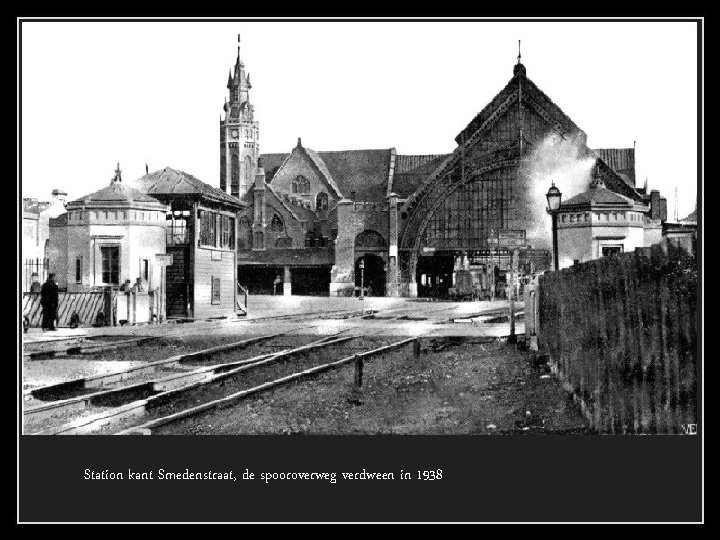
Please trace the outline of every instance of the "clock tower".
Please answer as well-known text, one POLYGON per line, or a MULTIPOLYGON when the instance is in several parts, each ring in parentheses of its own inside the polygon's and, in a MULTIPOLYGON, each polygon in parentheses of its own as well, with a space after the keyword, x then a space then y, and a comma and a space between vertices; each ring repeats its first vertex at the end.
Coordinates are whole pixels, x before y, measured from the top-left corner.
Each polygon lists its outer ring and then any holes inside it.
POLYGON ((259 157, 259 122, 254 119, 254 108, 249 99, 249 91, 251 87, 250 77, 245 71, 245 67, 240 56, 240 35, 238 35, 238 54, 234 69, 229 74, 227 86, 229 93, 224 105, 225 117, 220 119, 220 188, 227 193, 236 197, 242 197, 252 188, 259 157))

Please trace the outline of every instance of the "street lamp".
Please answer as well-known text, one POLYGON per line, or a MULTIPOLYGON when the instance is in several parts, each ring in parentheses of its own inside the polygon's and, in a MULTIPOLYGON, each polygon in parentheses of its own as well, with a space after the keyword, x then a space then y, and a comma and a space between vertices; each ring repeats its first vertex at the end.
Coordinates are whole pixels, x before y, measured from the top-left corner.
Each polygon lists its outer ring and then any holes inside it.
POLYGON ((559 270, 558 248, 557 229, 557 213, 561 205, 562 195, 559 189, 555 186, 553 181, 551 187, 546 195, 548 206, 547 212, 551 214, 552 218, 553 249, 554 261, 554 270, 559 270))
POLYGON ((364 258, 361 258, 359 262, 359 267, 361 275, 360 300, 364 300, 364 269, 365 265, 364 262, 364 258))

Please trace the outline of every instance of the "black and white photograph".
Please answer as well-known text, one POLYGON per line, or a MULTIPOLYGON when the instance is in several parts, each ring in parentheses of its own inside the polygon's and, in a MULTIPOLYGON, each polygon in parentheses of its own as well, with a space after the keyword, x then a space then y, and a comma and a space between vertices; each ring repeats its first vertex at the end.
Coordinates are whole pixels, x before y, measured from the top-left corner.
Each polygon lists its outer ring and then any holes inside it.
POLYGON ((698 258, 702 249, 698 103, 699 55, 697 21, 232 21, 25 21, 19 38, 19 257, 22 435, 627 435, 692 435, 698 432, 699 331, 698 258))

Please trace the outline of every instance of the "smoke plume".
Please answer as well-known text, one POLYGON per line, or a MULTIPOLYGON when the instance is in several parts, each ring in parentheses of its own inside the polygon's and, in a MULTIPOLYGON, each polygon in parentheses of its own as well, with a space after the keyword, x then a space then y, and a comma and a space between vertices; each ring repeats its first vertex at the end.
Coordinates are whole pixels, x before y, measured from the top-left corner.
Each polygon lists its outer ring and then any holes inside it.
POLYGON ((546 194, 553 181, 562 194, 562 199, 566 200, 588 189, 591 179, 591 172, 596 159, 589 155, 586 147, 579 134, 564 137, 556 133, 551 133, 533 147, 531 153, 523 158, 519 170, 521 180, 525 188, 526 203, 524 207, 529 213, 522 218, 526 220, 527 238, 532 247, 549 249, 552 245, 551 228, 551 220, 546 211, 547 205, 546 194))

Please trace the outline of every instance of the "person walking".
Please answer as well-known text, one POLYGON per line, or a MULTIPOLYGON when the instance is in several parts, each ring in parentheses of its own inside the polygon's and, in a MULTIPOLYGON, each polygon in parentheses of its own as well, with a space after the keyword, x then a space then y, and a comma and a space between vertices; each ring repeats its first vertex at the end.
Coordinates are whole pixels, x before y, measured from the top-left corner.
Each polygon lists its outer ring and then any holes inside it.
POLYGON ((42 285, 41 290, 42 323, 42 330, 56 331, 55 324, 59 300, 58 286, 55 282, 55 273, 50 273, 46 282, 42 285))

